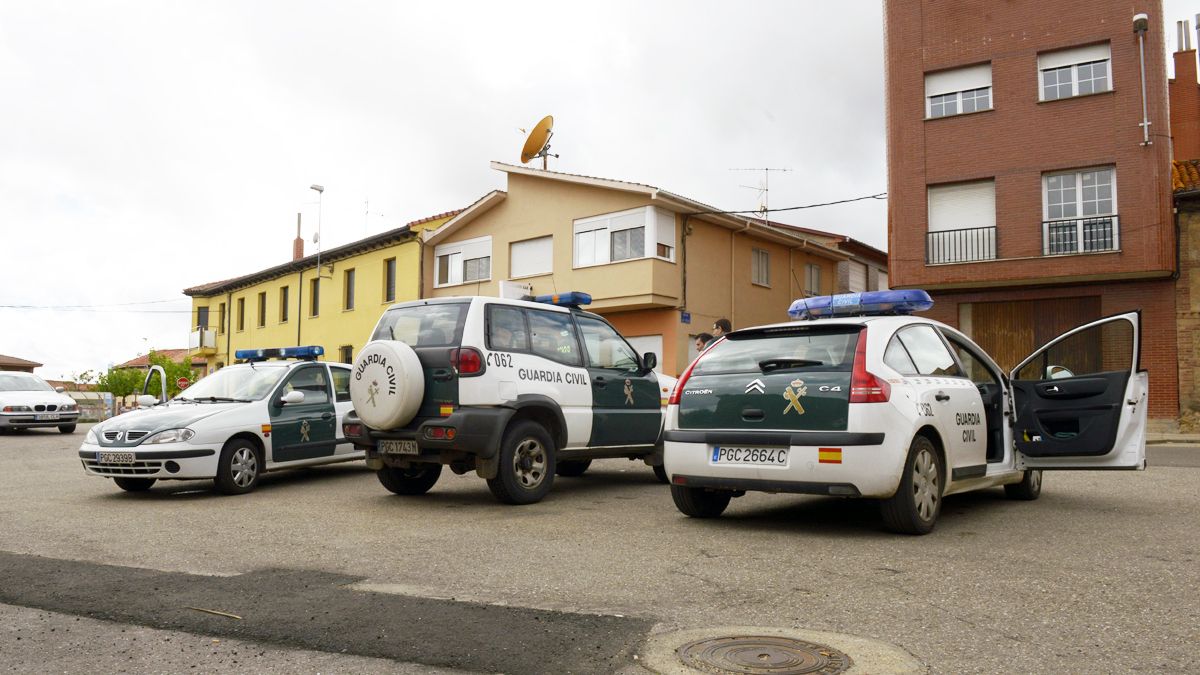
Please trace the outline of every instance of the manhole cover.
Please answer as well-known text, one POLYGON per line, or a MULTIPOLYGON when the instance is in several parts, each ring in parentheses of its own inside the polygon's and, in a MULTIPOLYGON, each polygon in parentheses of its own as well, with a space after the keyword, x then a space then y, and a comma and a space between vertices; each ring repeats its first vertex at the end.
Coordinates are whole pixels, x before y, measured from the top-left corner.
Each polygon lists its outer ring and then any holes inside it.
POLYGON ((711 672, 764 675, 789 675, 812 674, 829 675, 846 671, 852 664, 850 657, 844 653, 825 645, 785 637, 769 636, 738 636, 702 639, 688 643, 677 649, 676 653, 683 662, 690 667, 711 672))

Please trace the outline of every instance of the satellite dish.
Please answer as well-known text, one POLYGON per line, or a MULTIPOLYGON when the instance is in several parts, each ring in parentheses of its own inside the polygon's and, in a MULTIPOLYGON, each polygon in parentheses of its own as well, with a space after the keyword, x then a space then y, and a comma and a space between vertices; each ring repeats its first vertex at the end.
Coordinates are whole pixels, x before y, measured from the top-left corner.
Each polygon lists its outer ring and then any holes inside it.
POLYGON ((529 163, 533 158, 543 157, 543 170, 547 165, 547 157, 552 155, 549 152, 549 141, 552 136, 553 117, 548 115, 539 122, 529 134, 522 149, 521 156, 522 163, 529 163))

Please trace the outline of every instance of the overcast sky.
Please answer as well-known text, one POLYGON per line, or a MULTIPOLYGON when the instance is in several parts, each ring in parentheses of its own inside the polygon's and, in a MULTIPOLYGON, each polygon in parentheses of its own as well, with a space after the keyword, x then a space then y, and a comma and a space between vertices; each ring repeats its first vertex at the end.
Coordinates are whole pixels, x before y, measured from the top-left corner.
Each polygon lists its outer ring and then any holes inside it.
MULTIPOLYGON (((547 113, 556 118, 551 169, 651 184, 726 209, 756 209, 761 174, 730 171, 754 166, 792 169, 770 176, 772 209, 875 194, 886 190, 880 2, 598 2, 594 3, 148 2, 5 2, 0 8, 0 353, 41 362, 40 375, 58 379, 128 360, 151 349, 187 346, 190 303, 182 288, 253 272, 289 260, 299 211, 310 254, 318 218, 314 183, 325 185, 321 223, 324 249, 465 205, 505 183, 488 161, 519 162, 522 133, 547 113)), ((872 201, 776 215, 776 220, 843 233, 884 249, 886 241, 885 201, 872 201)), ((1174 48, 1174 22, 1200 11, 1200 2, 1166 1, 1168 51, 1174 48)))

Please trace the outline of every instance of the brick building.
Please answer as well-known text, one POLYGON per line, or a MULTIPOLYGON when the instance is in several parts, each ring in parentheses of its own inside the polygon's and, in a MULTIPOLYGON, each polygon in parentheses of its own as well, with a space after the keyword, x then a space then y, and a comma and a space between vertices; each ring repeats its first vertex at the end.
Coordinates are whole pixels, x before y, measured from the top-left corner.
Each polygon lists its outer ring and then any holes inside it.
POLYGON ((1191 44, 1191 35, 1187 21, 1177 22, 1177 51, 1172 55, 1175 77, 1168 82, 1173 158, 1177 160, 1200 159, 1200 86, 1197 79, 1197 53, 1191 44))
POLYGON ((1171 199, 1171 150, 1160 1, 1069 0, 992 2, 988 0, 886 0, 885 7, 889 189, 889 256, 892 287, 929 289, 936 302, 931 316, 963 329, 1008 368, 1048 339, 1077 324, 1133 309, 1142 310, 1142 367, 1149 371, 1151 394, 1149 414, 1159 428, 1172 428, 1179 412, 1175 319, 1176 238, 1171 199), (1142 65, 1134 14, 1149 14, 1144 33, 1145 122, 1143 126, 1142 65))

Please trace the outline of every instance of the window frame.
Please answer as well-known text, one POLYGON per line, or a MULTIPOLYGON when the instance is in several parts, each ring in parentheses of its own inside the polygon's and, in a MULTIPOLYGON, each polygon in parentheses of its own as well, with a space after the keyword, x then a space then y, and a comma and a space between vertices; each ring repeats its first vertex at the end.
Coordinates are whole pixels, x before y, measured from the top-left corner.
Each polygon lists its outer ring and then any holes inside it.
POLYGON ((751 252, 751 284, 759 286, 769 288, 771 287, 770 278, 770 253, 767 249, 756 247, 752 247, 751 252))
POLYGON ((315 318, 320 316, 320 285, 321 278, 318 276, 309 280, 310 291, 309 318, 315 318))
MULTIPOLYGON (((1079 46, 1039 53, 1037 66, 1038 70, 1038 102, 1048 102, 1106 93, 1114 91, 1111 43, 1105 43, 1079 46), (1105 63, 1105 89, 1080 93, 1080 67, 1085 66, 1093 66, 1099 63, 1105 63), (1069 70, 1070 77, 1070 94, 1051 98, 1046 97, 1046 73, 1069 70), (1103 58, 1098 58, 1102 47, 1105 54, 1103 58), (1050 60, 1049 64, 1043 66, 1043 60, 1050 60)), ((1063 87, 1064 83, 1056 80, 1055 89, 1063 87)), ((1097 80, 1093 75, 1088 81, 1097 80)))
POLYGON ((350 268, 343 271, 343 311, 353 311, 355 308, 355 296, 356 268, 350 268))
MULTIPOLYGON (((633 260, 655 259, 676 264, 676 213, 654 205, 648 205, 576 219, 572 222, 572 270, 626 262, 633 260), (642 229, 640 254, 617 259, 613 257, 614 245, 613 238, 617 232, 642 229), (641 213, 642 217, 640 225, 612 227, 612 222, 641 213), (589 240, 590 254, 584 262, 580 254, 582 248, 581 241, 589 240), (660 254, 665 249, 665 255, 660 254)), ((634 248, 630 245, 629 250, 633 252, 634 248)))
POLYGON ((258 300, 257 313, 256 317, 257 321, 256 325, 258 328, 262 328, 266 326, 266 313, 267 291, 260 291, 257 295, 258 300))
POLYGON ((329 366, 329 374, 335 403, 349 402, 352 400, 349 389, 352 373, 352 369, 329 366), (339 388, 338 383, 339 375, 344 375, 345 382, 346 386, 344 394, 339 388))
POLYGON ((802 290, 806 297, 815 297, 821 295, 820 287, 821 283, 821 266, 814 263, 805 263, 805 272, 804 287, 802 290), (815 274, 815 284, 811 283, 815 274), (810 285, 815 286, 815 289, 810 287, 810 285))
POLYGON ((279 323, 283 324, 288 323, 289 317, 289 285, 282 285, 279 290, 279 323))
POLYGON ((434 250, 433 283, 435 289, 461 285, 491 282, 494 273, 493 256, 493 240, 491 234, 470 239, 437 245, 434 250), (466 280, 465 268, 466 262, 487 258, 488 277, 466 280), (445 279, 441 277, 443 259, 445 259, 446 271, 445 279), (486 251, 486 256, 481 254, 486 251))
POLYGON ((522 279, 553 274, 554 268, 553 243, 554 234, 550 234, 509 242, 509 279, 522 279), (517 253, 526 254, 523 247, 532 247, 543 242, 548 242, 550 249, 547 269, 519 274, 515 273, 517 253))
POLYGON ((529 337, 529 323, 523 307, 501 303, 493 303, 485 305, 485 345, 489 351, 498 351, 508 353, 531 353, 531 347, 529 337), (508 348, 497 347, 492 344, 492 326, 495 311, 515 311, 520 314, 524 332, 524 347, 508 348))
POLYGON ((237 324, 237 332, 244 332, 245 328, 245 297, 239 297, 236 304, 237 324))
POLYGON ((224 334, 226 331, 225 323, 226 323, 226 302, 221 302, 218 306, 219 321, 218 334, 224 334))
POLYGON ((584 362, 583 346, 581 342, 580 330, 573 319, 572 314, 568 312, 557 312, 546 309, 522 308, 527 329, 527 338, 529 346, 529 353, 539 358, 543 358, 570 367, 585 367, 584 362), (572 360, 561 358, 561 352, 546 353, 537 349, 534 344, 534 329, 531 318, 535 316, 551 316, 564 321, 571 333, 571 340, 573 347, 572 360))
POLYGON ((397 258, 388 258, 383 261, 383 303, 394 303, 396 299, 396 268, 397 258))

